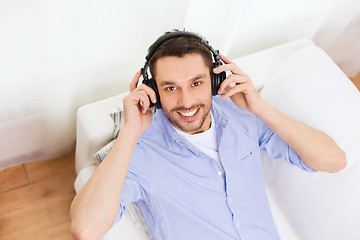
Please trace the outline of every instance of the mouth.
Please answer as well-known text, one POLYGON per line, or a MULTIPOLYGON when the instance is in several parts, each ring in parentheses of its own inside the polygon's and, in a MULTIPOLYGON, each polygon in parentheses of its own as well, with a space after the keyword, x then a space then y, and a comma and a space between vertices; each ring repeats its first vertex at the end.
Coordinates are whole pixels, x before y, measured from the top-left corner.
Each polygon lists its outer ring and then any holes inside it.
POLYGON ((188 121, 192 121, 196 119, 198 115, 200 107, 192 110, 184 111, 177 111, 177 112, 183 120, 188 121))

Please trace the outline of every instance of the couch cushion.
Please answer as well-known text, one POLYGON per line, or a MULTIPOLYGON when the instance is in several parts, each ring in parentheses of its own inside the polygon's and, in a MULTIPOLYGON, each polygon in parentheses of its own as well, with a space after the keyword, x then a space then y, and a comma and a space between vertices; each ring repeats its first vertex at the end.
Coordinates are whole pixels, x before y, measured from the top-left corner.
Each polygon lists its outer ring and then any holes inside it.
POLYGON ((274 196, 289 221, 301 239, 360 239, 360 231, 358 225, 360 218, 360 161, 360 125, 360 93, 348 78, 328 56, 318 47, 310 46, 295 53, 272 78, 265 83, 261 93, 264 99, 282 112, 324 132, 333 138, 346 153, 348 164, 345 169, 336 174, 322 173, 311 174, 300 170, 289 165, 284 161, 278 161, 271 159, 264 155, 263 161, 265 177, 274 196))

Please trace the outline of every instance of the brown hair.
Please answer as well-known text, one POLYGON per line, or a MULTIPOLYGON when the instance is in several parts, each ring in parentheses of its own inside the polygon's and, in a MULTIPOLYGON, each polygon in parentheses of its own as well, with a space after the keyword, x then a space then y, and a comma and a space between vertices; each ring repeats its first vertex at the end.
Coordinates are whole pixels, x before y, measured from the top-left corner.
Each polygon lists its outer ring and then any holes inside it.
MULTIPOLYGON (((181 37, 172 38, 167 40, 158 47, 152 56, 149 62, 149 68, 153 79, 155 75, 155 65, 157 60, 162 57, 170 56, 183 57, 187 54, 195 53, 199 54, 203 57, 205 64, 209 67, 209 71, 211 71, 213 64, 212 55, 208 47, 201 43, 199 39, 189 36, 179 36, 181 37)), ((167 32, 159 38, 167 34, 172 32, 167 32)), ((179 30, 174 29, 174 32, 179 30)), ((153 45, 148 49, 150 50, 153 45)), ((203 37, 197 35, 201 38, 203 37)))

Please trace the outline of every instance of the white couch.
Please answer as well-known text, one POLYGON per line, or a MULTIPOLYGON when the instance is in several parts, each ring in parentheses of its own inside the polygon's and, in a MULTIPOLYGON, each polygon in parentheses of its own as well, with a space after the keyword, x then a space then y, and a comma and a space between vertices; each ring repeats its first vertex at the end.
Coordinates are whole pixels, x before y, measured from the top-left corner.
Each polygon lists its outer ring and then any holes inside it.
MULTIPOLYGON (((297 239, 331 240, 344 239, 350 240, 360 239, 360 175, 360 93, 346 76, 322 50, 314 45, 311 40, 303 39, 254 53, 234 60, 251 78, 264 99, 283 112, 295 118, 319 129, 331 136, 346 152, 348 163, 347 167, 337 174, 319 173, 307 173, 287 164, 285 161, 273 160, 263 153, 263 162, 264 174, 267 185, 267 191, 273 216, 281 238, 290 240, 297 239)), ((121 106, 124 93, 107 99, 83 106, 78 110, 77 117, 76 170, 78 174, 75 184, 77 193, 96 169, 96 163, 92 155, 112 139, 113 123, 109 115, 117 106, 121 106)), ((144 240, 148 238, 131 216, 127 215, 106 234, 102 239, 127 239, 144 240)))

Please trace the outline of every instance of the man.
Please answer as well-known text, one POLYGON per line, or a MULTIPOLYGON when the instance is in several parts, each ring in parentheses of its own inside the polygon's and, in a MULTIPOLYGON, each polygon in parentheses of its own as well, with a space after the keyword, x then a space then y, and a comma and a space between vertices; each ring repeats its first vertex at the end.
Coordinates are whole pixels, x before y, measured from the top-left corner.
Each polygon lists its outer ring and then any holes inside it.
POLYGON ((337 172, 346 166, 345 154, 327 135, 279 112, 261 98, 250 79, 243 71, 226 57, 221 55, 221 59, 226 64, 213 66, 212 57, 208 46, 197 37, 186 33, 159 43, 155 50, 150 48, 149 67, 157 86, 150 88, 151 84, 143 84, 137 87, 140 76, 147 78, 146 72, 137 72, 130 84, 131 93, 123 99, 125 122, 110 153, 99 166, 91 178, 75 198, 71 207, 72 231, 78 239, 98 239, 121 217, 130 203, 136 202, 149 226, 152 236, 157 239, 279 239, 268 205, 261 166, 260 151, 265 149, 271 157, 284 159, 306 171, 318 171, 337 172), (232 72, 226 79, 222 79, 219 88, 215 90, 220 96, 212 97, 212 76, 228 71, 232 72), (162 103, 154 115, 151 103, 162 103))

